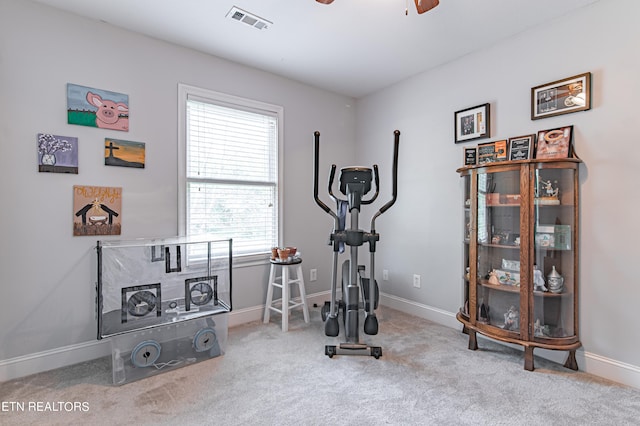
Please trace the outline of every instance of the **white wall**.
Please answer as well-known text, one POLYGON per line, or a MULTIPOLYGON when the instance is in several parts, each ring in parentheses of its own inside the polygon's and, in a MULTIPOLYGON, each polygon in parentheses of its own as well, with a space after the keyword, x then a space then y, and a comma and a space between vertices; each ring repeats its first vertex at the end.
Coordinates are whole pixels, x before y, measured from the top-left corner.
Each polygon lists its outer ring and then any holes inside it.
POLYGON ((598 359, 627 368, 637 377, 640 372, 637 351, 638 335, 636 323, 640 288, 637 284, 637 261, 640 224, 636 217, 640 204, 637 185, 633 176, 638 167, 640 148, 634 123, 638 120, 636 99, 640 90, 640 57, 638 53, 640 2, 633 0, 603 0, 584 9, 491 47, 407 80, 357 101, 357 150, 359 161, 366 164, 387 157, 387 139, 394 127, 401 130, 400 183, 398 205, 381 218, 379 229, 382 237, 377 275, 385 268, 390 271, 390 282, 382 282, 384 292, 431 310, 454 314, 462 304, 462 193, 461 180, 455 170, 462 165, 462 148, 478 143, 453 144, 453 116, 455 111, 487 102, 491 104, 491 138, 479 142, 503 139, 570 124, 574 125, 576 150, 585 163, 580 170, 581 196, 580 335, 588 362, 598 359), (588 71, 592 72, 593 105, 590 111, 530 121, 530 89, 535 86, 588 71), (422 289, 412 288, 411 278, 414 273, 423 275, 422 289))
MULTIPOLYGON (((0 366, 15 366, 12 360, 62 348, 95 344, 95 237, 72 237, 72 185, 122 186, 122 236, 103 239, 124 239, 177 235, 177 86, 179 82, 283 106, 285 111, 284 140, 284 217, 283 244, 297 245, 305 257, 304 269, 318 268, 318 282, 307 283, 308 294, 328 291, 331 251, 325 244, 333 222, 315 205, 312 195, 312 165, 313 131, 322 131, 322 182, 326 182, 329 164, 333 161, 349 163, 353 156, 355 121, 354 100, 254 69, 135 34, 29 2, 18 0, 1 0, 0 5, 0 74, 2 154, 0 197, 2 204, 0 239, 2 244, 0 298, 0 366), (67 82, 128 94, 130 103, 130 131, 126 133, 66 124, 66 87, 67 82), (79 174, 38 173, 36 144, 38 132, 79 137, 79 174), (146 143, 146 166, 144 170, 104 166, 104 137, 113 137, 146 143)), ((265 300, 268 265, 238 268, 234 276, 234 310, 259 307, 265 300)), ((8 372, 0 367, 0 382, 18 373, 8 372)), ((65 355, 67 364, 77 360, 70 349, 65 355)))
MULTIPOLYGON (((73 354, 95 345, 94 296, 95 240, 72 236, 72 185, 123 186, 123 239, 177 234, 176 176, 177 84, 181 82, 285 106, 284 242, 298 246, 305 255, 304 269, 318 268, 318 282, 306 284, 308 294, 326 291, 329 283, 331 250, 325 245, 332 222, 312 201, 312 131, 322 131, 320 188, 323 195, 330 163, 381 166, 381 196, 374 208, 389 200, 393 130, 401 129, 399 202, 376 222, 381 238, 377 260, 377 276, 384 292, 451 325, 462 300, 460 272, 462 250, 461 181, 455 171, 462 163, 462 146, 453 144, 453 111, 490 101, 492 110, 492 141, 567 124, 575 125, 577 150, 586 164, 581 169, 582 208, 580 326, 587 361, 579 366, 621 382, 620 371, 640 374, 634 350, 637 337, 634 314, 640 290, 634 279, 639 222, 632 217, 640 204, 632 176, 639 150, 633 124, 636 111, 632 102, 639 91, 640 60, 636 46, 640 31, 633 18, 640 16, 640 4, 633 0, 603 0, 577 13, 408 80, 358 101, 319 90, 273 75, 131 33, 25 1, 0 0, 0 129, 2 136, 0 255, 0 381, 57 365, 31 365, 27 371, 16 368, 20 362, 30 358, 56 359, 62 365, 77 361, 73 354), (125 133, 66 125, 66 86, 68 82, 129 94, 131 110, 131 132, 125 133), (536 121, 529 120, 529 95, 532 86, 587 71, 593 72, 593 110, 536 121), (79 175, 37 173, 36 136, 39 131, 79 137, 80 171, 79 175), (147 156, 145 170, 103 166, 103 143, 106 136, 146 142, 147 156), (410 278, 415 273, 423 275, 422 289, 413 289, 410 278), (595 359, 614 367, 610 372, 589 367, 595 359), (382 268, 391 271, 388 283, 380 280, 382 268)), ((264 302, 267 266, 239 268, 234 272, 234 310, 255 309, 264 302)), ((368 218, 364 217, 360 226, 368 229, 368 218)))

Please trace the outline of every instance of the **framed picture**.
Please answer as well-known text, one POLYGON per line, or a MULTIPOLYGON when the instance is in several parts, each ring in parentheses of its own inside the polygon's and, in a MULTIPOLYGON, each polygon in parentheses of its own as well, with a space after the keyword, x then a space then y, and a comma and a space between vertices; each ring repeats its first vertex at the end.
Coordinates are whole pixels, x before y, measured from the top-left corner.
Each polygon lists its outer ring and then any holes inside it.
POLYGON ((497 141, 479 144, 477 148, 477 164, 483 164, 503 161, 507 161, 507 140, 501 140, 497 141))
POLYGON ((581 111, 587 110, 591 108, 591 72, 582 74, 531 88, 531 119, 533 120, 581 111))
POLYGON ((128 95, 110 91, 67 83, 67 112, 68 124, 80 125, 104 129, 129 132, 129 99, 128 95))
POLYGON ((528 135, 509 138, 509 160, 512 161, 522 160, 526 160, 531 158, 532 150, 535 144, 535 137, 537 136, 533 135, 528 135))
POLYGON ((490 137, 490 107, 489 103, 455 112, 455 143, 459 143, 477 139, 490 137))
POLYGON ((472 147, 474 148, 464 148, 464 164, 465 166, 476 165, 477 163, 477 147, 472 147))
POLYGON ((477 148, 477 164, 483 164, 495 162, 495 142, 489 142, 487 143, 479 144, 477 148))
POLYGON ((572 153, 572 132, 573 126, 567 126, 559 128, 540 131, 538 132, 535 159, 551 159, 568 158, 572 153))
POLYGON ((507 158, 508 143, 506 139, 504 140, 495 141, 494 144, 495 148, 494 149, 495 152, 494 161, 506 161, 508 157, 507 158))
POLYGON ((135 142, 109 138, 105 138, 105 165, 110 166, 114 166, 138 168, 145 168, 145 143, 141 142, 135 142))
POLYGON ((73 236, 80 236, 111 235, 121 235, 122 187, 103 187, 80 185, 73 185, 73 236))
POLYGON ((560 250, 571 250, 571 225, 554 225, 554 248, 560 250))
POLYGON ((37 145, 38 153, 38 172, 65 173, 78 174, 78 138, 70 136, 62 136, 45 133, 39 133, 37 145))

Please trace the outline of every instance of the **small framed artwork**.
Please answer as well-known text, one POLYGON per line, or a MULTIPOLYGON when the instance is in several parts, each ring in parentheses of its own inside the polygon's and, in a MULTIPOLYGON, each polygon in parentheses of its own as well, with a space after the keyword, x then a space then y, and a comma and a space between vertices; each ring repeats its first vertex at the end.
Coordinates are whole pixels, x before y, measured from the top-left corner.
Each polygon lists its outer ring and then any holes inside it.
POLYGON ((571 250, 571 225, 554 225, 554 245, 555 249, 562 250, 571 250))
POLYGON ((78 138, 69 136, 60 136, 47 133, 39 133, 37 145, 38 155, 38 172, 65 173, 78 174, 78 138))
POLYGON ((495 146, 494 150, 495 152, 494 161, 506 161, 507 159, 507 154, 508 144, 507 140, 500 140, 494 142, 494 146, 495 146))
POLYGON ((104 129, 129 132, 129 99, 128 95, 110 91, 82 86, 69 83, 67 85, 67 112, 68 124, 80 125, 104 129))
POLYGON ((73 236, 80 236, 111 235, 121 235, 122 187, 103 187, 80 185, 73 185, 73 236))
POLYGON ((571 77, 538 86, 531 88, 531 119, 533 120, 581 111, 587 110, 591 108, 591 73, 585 73, 571 77))
POLYGON ((467 166, 476 165, 477 163, 477 147, 473 147, 471 148, 464 148, 464 165, 467 166))
POLYGON ((517 137, 509 138, 509 160, 512 161, 522 160, 526 160, 531 158, 532 150, 535 144, 535 135, 531 134, 532 135, 519 136, 517 137))
POLYGON ((115 166, 137 168, 145 168, 145 143, 141 142, 135 142, 109 138, 105 138, 105 165, 110 166, 115 166))
POLYGON ((495 142, 489 142, 487 143, 479 144, 477 148, 477 164, 483 164, 495 162, 495 142))
POLYGON ((455 112, 455 143, 459 143, 466 142, 471 140, 490 137, 490 103, 485 103, 487 104, 480 105, 455 112))
POLYGON ((568 158, 572 153, 572 133, 573 126, 567 126, 559 128, 540 131, 538 132, 535 159, 555 159, 568 158))

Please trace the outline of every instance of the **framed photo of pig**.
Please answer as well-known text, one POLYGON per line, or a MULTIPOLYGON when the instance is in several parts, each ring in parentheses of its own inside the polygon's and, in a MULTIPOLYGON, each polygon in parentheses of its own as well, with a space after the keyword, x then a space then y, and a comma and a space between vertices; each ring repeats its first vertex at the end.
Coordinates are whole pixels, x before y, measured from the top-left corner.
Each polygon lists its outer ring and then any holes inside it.
POLYGON ((67 115, 69 124, 73 124, 112 130, 129 132, 129 100, 128 95, 105 90, 93 88, 67 83, 67 115))

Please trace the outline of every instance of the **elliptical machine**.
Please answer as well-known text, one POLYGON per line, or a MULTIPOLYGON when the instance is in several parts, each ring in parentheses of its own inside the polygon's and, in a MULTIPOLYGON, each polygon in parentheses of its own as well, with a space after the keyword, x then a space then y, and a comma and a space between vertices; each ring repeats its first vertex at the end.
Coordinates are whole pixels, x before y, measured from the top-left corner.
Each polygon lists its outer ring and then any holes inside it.
POLYGON ((375 220, 395 203, 397 196, 397 173, 399 138, 400 131, 394 130, 394 150, 392 180, 393 184, 391 200, 381 207, 371 220, 371 232, 366 232, 358 228, 359 215, 361 206, 373 203, 379 194, 379 183, 378 166, 374 163, 373 168, 355 167, 342 168, 340 175, 340 192, 348 198, 345 200, 335 197, 332 190, 337 165, 332 164, 329 178, 328 189, 329 196, 336 204, 336 213, 318 198, 319 131, 314 132, 315 143, 314 162, 314 198, 317 204, 334 219, 334 229, 330 236, 330 241, 333 247, 331 298, 330 302, 325 302, 321 312, 325 327, 325 334, 331 338, 339 335, 339 328, 338 314, 342 311, 346 341, 338 346, 332 345, 325 345, 325 354, 331 358, 336 354, 353 355, 370 355, 378 359, 382 354, 381 347, 359 343, 359 317, 361 310, 365 311, 364 333, 375 336, 378 332, 378 322, 375 311, 378 305, 379 292, 375 277, 375 251, 379 235, 375 230, 375 220), (337 281, 338 255, 345 246, 350 247, 350 259, 343 262, 342 269, 342 300, 337 301, 337 281), (358 265, 358 248, 365 243, 369 243, 371 278, 364 278, 364 265, 358 265), (375 192, 369 200, 362 199, 371 189, 372 179, 375 183, 375 192), (347 212, 350 216, 349 228, 345 227, 347 212))

